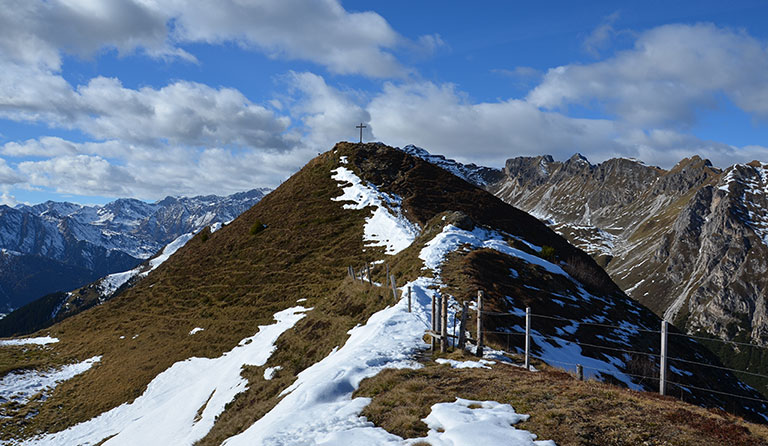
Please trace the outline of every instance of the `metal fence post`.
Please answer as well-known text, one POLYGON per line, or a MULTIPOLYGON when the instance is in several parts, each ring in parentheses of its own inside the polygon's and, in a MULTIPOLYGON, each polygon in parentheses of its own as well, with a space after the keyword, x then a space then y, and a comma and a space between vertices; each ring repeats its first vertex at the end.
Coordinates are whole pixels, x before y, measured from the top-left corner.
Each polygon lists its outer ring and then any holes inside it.
POLYGON ((476 355, 482 358, 483 352, 483 342, 484 342, 482 321, 484 290, 478 290, 477 303, 477 344, 476 355))
POLYGON ((667 346, 668 324, 667 320, 662 320, 661 327, 661 352, 660 357, 659 392, 661 396, 666 394, 667 366, 667 346))
POLYGON ((525 333, 525 355, 524 366, 526 370, 530 370, 530 336, 531 320, 531 316, 530 307, 526 307, 525 324, 526 324, 525 333))

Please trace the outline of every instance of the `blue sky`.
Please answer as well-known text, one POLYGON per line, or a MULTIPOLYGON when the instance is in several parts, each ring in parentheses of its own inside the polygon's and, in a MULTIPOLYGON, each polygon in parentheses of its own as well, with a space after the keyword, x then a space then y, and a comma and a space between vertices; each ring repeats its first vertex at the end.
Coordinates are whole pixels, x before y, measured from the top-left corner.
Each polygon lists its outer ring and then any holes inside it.
POLYGON ((257 187, 274 187, 336 141, 356 139, 356 122, 368 123, 366 138, 400 146, 411 143, 462 161, 501 167, 509 157, 548 154, 562 160, 579 151, 595 163, 616 156, 632 157, 667 168, 686 156, 701 155, 722 167, 755 159, 768 161, 768 8, 764 2, 547 2, 438 2, 303 0, 216 1, 146 0, 9 0, 0 14, 0 205, 57 200, 99 204, 121 196, 155 200, 167 195, 226 194, 257 187))

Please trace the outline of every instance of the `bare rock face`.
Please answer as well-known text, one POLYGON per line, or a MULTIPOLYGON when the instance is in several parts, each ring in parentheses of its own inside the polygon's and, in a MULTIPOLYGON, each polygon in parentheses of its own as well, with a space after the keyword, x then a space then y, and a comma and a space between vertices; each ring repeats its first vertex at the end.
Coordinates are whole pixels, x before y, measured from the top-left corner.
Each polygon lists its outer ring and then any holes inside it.
POLYGON ((714 168, 709 161, 696 157, 685 159, 669 171, 628 159, 612 159, 594 166, 578 154, 564 162, 556 162, 549 156, 513 158, 507 161, 504 170, 505 178, 489 187, 501 199, 533 214, 546 222, 556 231, 593 256, 629 295, 690 333, 705 333, 727 340, 739 340, 768 345, 768 311, 765 303, 768 293, 768 165, 757 162, 732 166, 724 170, 714 168))

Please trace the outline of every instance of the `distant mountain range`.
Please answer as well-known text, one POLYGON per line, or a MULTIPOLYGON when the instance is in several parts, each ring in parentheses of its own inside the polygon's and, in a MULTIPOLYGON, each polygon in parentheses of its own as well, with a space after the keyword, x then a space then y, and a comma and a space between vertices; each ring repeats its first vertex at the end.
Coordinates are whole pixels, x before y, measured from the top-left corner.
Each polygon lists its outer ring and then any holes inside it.
POLYGON ((153 204, 134 199, 119 199, 102 206, 85 206, 72 203, 50 201, 32 206, 20 205, 15 208, 0 205, 0 313, 19 307, 48 293, 71 290, 112 273, 129 270, 153 255, 168 243, 185 233, 193 232, 213 223, 230 221, 259 201, 269 189, 255 189, 227 196, 168 197, 153 204))
MULTIPOLYGON (((768 355, 763 348, 750 348, 720 341, 733 341, 768 346, 768 164, 755 161, 719 169, 700 157, 687 158, 668 170, 632 159, 616 158, 595 165, 578 153, 565 161, 556 161, 550 155, 507 159, 503 170, 492 172, 485 168, 430 155, 421 148, 408 151, 490 191, 503 200, 539 218, 570 242, 591 255, 627 294, 688 333, 714 339, 704 343, 730 365, 760 373, 768 373, 768 355)), ((743 375, 744 379, 761 388, 768 384, 759 378, 743 375)))

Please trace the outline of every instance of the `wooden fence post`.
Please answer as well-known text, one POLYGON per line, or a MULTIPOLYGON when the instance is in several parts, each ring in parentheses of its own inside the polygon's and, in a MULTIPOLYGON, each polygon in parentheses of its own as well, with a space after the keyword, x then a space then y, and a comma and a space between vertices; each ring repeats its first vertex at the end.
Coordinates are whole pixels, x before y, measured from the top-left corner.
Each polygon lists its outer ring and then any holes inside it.
POLYGON ((483 334, 483 328, 482 324, 483 320, 482 316, 483 310, 483 306, 484 290, 478 290, 477 301, 477 344, 476 355, 482 358, 483 352, 483 343, 484 339, 483 334))
POLYGON ((366 270, 369 283, 369 285, 373 286, 370 266, 366 261, 366 270))
POLYGON ((436 315, 436 334, 439 334, 442 330, 441 325, 442 319, 441 315, 442 309, 442 301, 443 297, 442 296, 438 294, 437 296, 436 315))
POLYGON ((407 287, 408 299, 408 312, 410 313, 412 309, 411 298, 411 286, 409 286, 407 287))
MULTIPOLYGON (((432 333, 435 333, 437 329, 436 306, 436 296, 433 292, 431 303, 431 329, 432 333)), ((432 336, 431 348, 433 352, 436 350, 436 340, 434 336, 432 336)))
POLYGON ((583 381, 584 379, 583 370, 583 366, 579 364, 576 367, 576 371, 578 379, 578 380, 583 381))
POLYGON ((661 341, 660 364, 660 378, 659 391, 660 395, 665 395, 666 393, 667 360, 667 346, 668 324, 667 320, 662 320, 661 325, 661 341))
POLYGON ((526 370, 530 370, 530 336, 531 320, 531 316, 530 307, 526 307, 526 312, 525 321, 526 325, 525 334, 525 355, 524 366, 526 370))
POLYGON ((441 337, 440 342, 441 340, 441 353, 447 353, 448 336, 448 332, 447 328, 448 322, 447 316, 448 310, 448 297, 447 295, 442 298, 441 317, 441 332, 440 330, 441 337))
POLYGON ((468 302, 464 300, 462 307, 462 315, 460 320, 460 324, 458 346, 459 349, 464 350, 466 343, 466 328, 468 308, 468 302))
POLYGON ((348 275, 348 276, 354 280, 354 274, 352 266, 348 266, 348 271, 347 269, 348 275))
POLYGON ((397 295, 396 282, 394 274, 393 273, 390 277, 391 281, 391 285, 394 301, 396 304, 398 299, 397 295))

